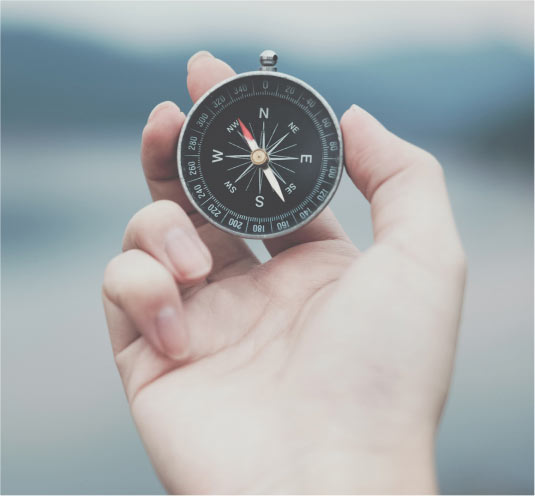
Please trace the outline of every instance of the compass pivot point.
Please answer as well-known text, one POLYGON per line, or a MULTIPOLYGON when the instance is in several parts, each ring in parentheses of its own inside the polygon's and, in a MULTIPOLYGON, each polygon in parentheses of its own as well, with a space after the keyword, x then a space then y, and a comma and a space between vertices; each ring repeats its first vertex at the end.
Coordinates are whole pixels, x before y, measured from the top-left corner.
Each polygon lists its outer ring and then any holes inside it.
POLYGON ((275 66, 278 60, 278 55, 272 50, 264 50, 260 55, 260 61, 261 65, 260 70, 267 71, 275 71, 277 70, 275 66))
POLYGON ((268 161, 268 156, 264 149, 257 149, 251 153, 251 160, 253 164, 260 166, 264 164, 268 161))

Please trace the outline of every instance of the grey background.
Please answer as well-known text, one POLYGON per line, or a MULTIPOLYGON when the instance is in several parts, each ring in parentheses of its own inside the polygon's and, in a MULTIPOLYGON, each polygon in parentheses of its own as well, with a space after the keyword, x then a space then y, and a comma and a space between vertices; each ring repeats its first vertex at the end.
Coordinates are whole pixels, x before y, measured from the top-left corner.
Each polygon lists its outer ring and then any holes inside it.
MULTIPOLYGON (((140 134, 149 110, 162 99, 175 100, 186 112, 191 104, 185 88, 186 60, 197 49, 207 49, 231 63, 238 72, 257 68, 257 53, 268 47, 280 52, 280 70, 304 79, 325 96, 339 116, 353 101, 364 107, 393 131, 433 152, 444 165, 454 211, 469 260, 468 286, 453 384, 437 443, 438 474, 443 493, 533 493, 533 5, 529 3, 303 3, 57 3, 2 2, 2 492, 54 494, 151 493, 163 492, 134 429, 110 349, 99 294, 104 265, 119 250, 123 229, 133 213, 150 201, 139 164, 140 134), (271 29, 253 30, 247 20, 262 15, 271 29)), ((332 205, 353 240, 364 249, 372 243, 368 205, 345 176, 332 205)), ((267 255, 259 242, 251 245, 264 260, 267 255)))

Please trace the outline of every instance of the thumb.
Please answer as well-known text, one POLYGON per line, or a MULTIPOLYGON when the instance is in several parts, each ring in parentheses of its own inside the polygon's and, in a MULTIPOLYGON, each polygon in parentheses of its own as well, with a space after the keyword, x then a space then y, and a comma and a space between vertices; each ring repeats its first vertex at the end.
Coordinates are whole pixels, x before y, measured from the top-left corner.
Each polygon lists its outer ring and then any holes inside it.
POLYGON ((341 123, 345 152, 345 161, 349 176, 371 204, 375 243, 387 243, 428 262, 449 265, 453 262, 464 264, 464 257, 449 202, 442 168, 436 159, 429 153, 405 141, 388 131, 371 114, 353 104, 342 117, 341 123))

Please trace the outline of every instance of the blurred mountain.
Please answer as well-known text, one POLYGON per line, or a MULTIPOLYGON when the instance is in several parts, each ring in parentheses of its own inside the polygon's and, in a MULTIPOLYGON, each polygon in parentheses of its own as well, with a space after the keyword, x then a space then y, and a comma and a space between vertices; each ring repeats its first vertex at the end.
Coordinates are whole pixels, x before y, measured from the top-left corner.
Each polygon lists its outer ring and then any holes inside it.
MULTIPOLYGON (((499 152, 527 158, 533 155, 533 59, 529 54, 502 44, 434 50, 423 47, 415 53, 393 47, 390 52, 353 60, 334 56, 318 65, 313 57, 281 57, 280 70, 297 76, 308 82, 324 95, 339 115, 352 103, 357 103, 375 115, 391 129, 410 140, 448 140, 494 155, 499 152)), ((139 55, 86 40, 5 25, 2 30, 2 124, 4 131, 25 132, 53 129, 71 129, 107 131, 142 126, 150 109, 161 100, 174 100, 187 112, 190 104, 185 85, 187 58, 200 47, 185 45, 158 55, 139 55)), ((257 55, 263 47, 240 49, 230 46, 202 46, 223 57, 238 71, 256 69, 257 55)))

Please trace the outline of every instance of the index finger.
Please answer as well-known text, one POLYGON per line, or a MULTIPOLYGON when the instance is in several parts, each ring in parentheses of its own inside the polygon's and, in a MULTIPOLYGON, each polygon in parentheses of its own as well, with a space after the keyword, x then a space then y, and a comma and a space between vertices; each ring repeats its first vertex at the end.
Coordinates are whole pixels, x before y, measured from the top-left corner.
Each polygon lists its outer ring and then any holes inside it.
MULTIPOLYGON (((149 116, 148 120, 143 132, 141 154, 144 172, 153 200, 167 199, 177 202, 189 214, 193 214, 195 210, 186 196, 179 179, 177 160, 177 148, 180 132, 186 116, 175 103, 167 101, 156 106, 149 116)), ((191 97, 194 102, 210 88, 221 81, 235 74, 232 68, 222 61, 215 58, 207 52, 198 52, 188 61, 188 89, 191 97)))
MULTIPOLYGON (((187 197, 178 175, 177 152, 178 139, 186 116, 173 102, 163 102, 154 109, 150 116, 143 132, 141 155, 146 178, 153 200, 170 200, 178 203, 189 216, 204 242, 211 252, 214 260, 214 268, 210 277, 220 277, 242 273, 259 263, 243 240, 230 235, 209 224, 203 216, 199 214, 187 197)), ((233 75, 234 71, 225 63, 213 57, 207 52, 200 52, 192 57, 188 64, 188 88, 193 101, 195 101, 213 86, 222 80, 233 75)))
POLYGON ((141 158, 146 180, 153 200, 169 199, 178 203, 188 214, 193 213, 194 209, 181 186, 178 175, 176 152, 180 132, 186 116, 175 103, 167 101, 156 106, 150 114, 142 136, 141 158))

